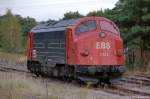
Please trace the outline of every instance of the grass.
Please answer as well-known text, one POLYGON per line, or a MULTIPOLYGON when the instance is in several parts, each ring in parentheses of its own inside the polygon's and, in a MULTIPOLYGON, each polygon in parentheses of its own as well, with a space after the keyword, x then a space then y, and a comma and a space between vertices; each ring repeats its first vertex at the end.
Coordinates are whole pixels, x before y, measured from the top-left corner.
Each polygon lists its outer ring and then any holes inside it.
POLYGON ((145 75, 150 74, 150 61, 149 64, 145 65, 139 65, 135 66, 129 65, 127 66, 127 70, 126 74, 128 75, 129 73, 129 75, 138 74, 147 74, 145 75))
MULTIPOLYGON (((30 76, 27 76, 23 74, 13 73, 1 72, 0 70, 0 99, 117 99, 115 98, 119 99, 118 96, 107 94, 103 92, 99 91, 95 91, 88 89, 76 87, 71 85, 67 83, 56 81, 50 80, 51 81, 46 81, 43 79, 39 78, 37 79, 30 76)), ((4 53, 0 52, 0 64, 1 62, 8 64, 10 64, 10 66, 16 66, 16 68, 20 68, 22 66, 22 68, 26 68, 26 56, 22 54, 14 54, 4 53), (23 66, 21 65, 19 64, 24 64, 23 66)), ((140 73, 142 72, 147 74, 150 73, 150 64, 147 66, 143 66, 147 68, 143 68, 145 69, 135 68, 130 70, 130 69, 126 72, 129 74, 135 74, 140 73)))
POLYGON ((18 73, 11 73, 1 72, 0 70, 0 99, 120 99, 120 96, 112 94, 107 93, 100 90, 94 90, 89 88, 85 88, 77 87, 69 83, 61 82, 50 79, 35 78, 18 73))
POLYGON ((33 97, 36 99, 56 99, 59 97, 55 96, 46 96, 45 91, 45 87, 44 87, 42 82, 38 81, 37 80, 30 77, 31 78, 28 78, 25 76, 20 75, 16 74, 1 72, 0 73, 0 99, 29 99, 33 97))
POLYGON ((28 45, 24 44, 16 51, 14 51, 9 49, 5 49, 1 47, 0 48, 0 52, 6 53, 10 53, 15 54, 13 53, 22 54, 26 54, 27 52, 27 46, 28 45))
POLYGON ((13 54, 0 52, 0 63, 12 65, 26 65, 27 58, 26 55, 20 54, 13 54))

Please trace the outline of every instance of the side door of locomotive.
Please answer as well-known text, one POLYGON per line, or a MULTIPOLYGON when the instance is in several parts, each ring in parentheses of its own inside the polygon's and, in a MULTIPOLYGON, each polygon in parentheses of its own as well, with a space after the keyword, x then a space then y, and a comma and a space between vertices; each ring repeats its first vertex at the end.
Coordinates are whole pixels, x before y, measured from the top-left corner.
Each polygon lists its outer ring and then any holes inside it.
POLYGON ((68 27, 66 30, 66 63, 71 65, 74 64, 74 59, 75 55, 74 48, 73 35, 73 31, 72 27, 68 27))

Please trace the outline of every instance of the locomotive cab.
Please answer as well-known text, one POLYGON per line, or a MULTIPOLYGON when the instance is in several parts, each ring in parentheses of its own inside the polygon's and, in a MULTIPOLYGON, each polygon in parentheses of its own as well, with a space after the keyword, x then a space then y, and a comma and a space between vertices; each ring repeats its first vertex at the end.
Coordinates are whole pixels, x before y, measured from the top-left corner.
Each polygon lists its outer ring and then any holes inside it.
POLYGON ((85 80, 98 81, 98 79, 100 79, 107 75, 111 81, 112 81, 121 77, 121 75, 125 72, 124 61, 123 46, 123 42, 120 36, 120 34, 119 30, 115 24, 111 21, 105 18, 99 18, 96 17, 92 18, 86 18, 78 21, 78 23, 73 27, 71 27, 70 31, 75 31, 73 32, 67 32, 70 33, 71 37, 73 36, 73 43, 70 44, 73 46, 66 48, 69 49, 68 53, 70 57, 67 59, 68 61, 67 63, 75 66, 76 70, 75 72, 76 72, 78 78, 84 81, 85 80), (95 75, 98 77, 96 79, 92 76, 95 75))

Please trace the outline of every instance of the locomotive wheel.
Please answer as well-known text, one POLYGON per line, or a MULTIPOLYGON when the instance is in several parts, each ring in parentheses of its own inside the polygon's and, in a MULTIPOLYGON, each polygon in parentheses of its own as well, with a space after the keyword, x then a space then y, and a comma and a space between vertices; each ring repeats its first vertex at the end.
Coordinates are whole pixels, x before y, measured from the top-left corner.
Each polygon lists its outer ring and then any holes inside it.
POLYGON ((105 86, 107 84, 109 87, 111 84, 110 79, 108 74, 106 73, 104 73, 102 78, 100 78, 99 82, 98 82, 100 86, 105 86))
POLYGON ((77 80, 78 83, 80 87, 84 86, 82 85, 85 84, 83 81, 79 80, 77 80))
POLYGON ((104 83, 108 85, 109 87, 111 84, 110 79, 108 77, 104 79, 104 83))
POLYGON ((40 75, 37 71, 35 74, 38 78, 40 75))

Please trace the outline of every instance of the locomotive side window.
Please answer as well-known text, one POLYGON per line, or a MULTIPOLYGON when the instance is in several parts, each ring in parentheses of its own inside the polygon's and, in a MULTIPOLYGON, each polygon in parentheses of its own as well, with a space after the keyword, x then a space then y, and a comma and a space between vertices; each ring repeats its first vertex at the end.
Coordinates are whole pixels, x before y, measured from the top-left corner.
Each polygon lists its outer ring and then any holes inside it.
POLYGON ((118 34, 118 30, 117 29, 114 25, 107 21, 100 21, 100 26, 102 30, 104 30, 109 31, 113 33, 118 34))
POLYGON ((87 22, 82 22, 79 26, 78 28, 77 26, 76 33, 79 34, 82 32, 90 31, 91 30, 95 30, 96 28, 96 21, 85 21, 87 22))

